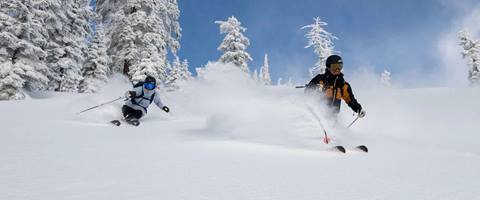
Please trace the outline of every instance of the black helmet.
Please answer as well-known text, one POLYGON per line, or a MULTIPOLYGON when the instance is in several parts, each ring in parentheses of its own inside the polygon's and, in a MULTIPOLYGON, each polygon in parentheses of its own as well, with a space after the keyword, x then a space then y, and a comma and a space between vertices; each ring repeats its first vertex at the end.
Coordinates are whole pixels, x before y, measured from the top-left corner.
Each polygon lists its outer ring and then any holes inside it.
POLYGON ((326 68, 329 69, 331 64, 339 64, 337 63, 343 64, 343 61, 341 57, 337 55, 332 55, 328 57, 326 61, 326 68))
POLYGON ((144 81, 144 83, 156 83, 156 79, 155 78, 151 76, 147 76, 144 81))

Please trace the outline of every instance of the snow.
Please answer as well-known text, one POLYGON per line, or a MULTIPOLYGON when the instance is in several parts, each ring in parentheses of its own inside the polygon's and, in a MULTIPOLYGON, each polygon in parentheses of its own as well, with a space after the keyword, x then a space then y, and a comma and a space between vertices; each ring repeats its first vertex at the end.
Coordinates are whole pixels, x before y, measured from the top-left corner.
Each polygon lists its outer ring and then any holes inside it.
MULTIPOLYGON (((359 121, 349 130, 327 126, 327 130, 336 141, 343 141, 346 145, 367 144, 371 152, 367 154, 347 148, 347 155, 332 151, 321 142, 322 134, 319 124, 307 110, 309 105, 320 114, 323 109, 312 100, 304 97, 302 90, 284 86, 265 86, 252 80, 248 75, 232 65, 209 63, 198 78, 187 81, 176 92, 162 92, 162 100, 172 111, 169 115, 152 105, 139 128, 126 125, 115 127, 106 122, 120 117, 121 101, 78 115, 77 111, 120 97, 130 86, 124 79, 117 77, 95 94, 41 93, 28 95, 33 98, 22 101, 1 101, 0 164, 0 199, 243 199, 476 199, 480 194, 480 153, 478 128, 474 121, 480 117, 479 92, 474 88, 451 88, 383 89, 355 87, 362 83, 352 83, 355 95, 367 112, 367 116, 359 121)), ((338 123, 345 125, 355 119, 344 103, 338 123)))

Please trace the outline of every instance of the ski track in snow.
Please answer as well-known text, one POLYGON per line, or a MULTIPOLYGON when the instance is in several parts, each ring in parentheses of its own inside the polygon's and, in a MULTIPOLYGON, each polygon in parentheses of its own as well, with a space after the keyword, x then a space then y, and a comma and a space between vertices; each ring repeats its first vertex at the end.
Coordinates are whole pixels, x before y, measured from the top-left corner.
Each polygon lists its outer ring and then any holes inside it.
MULTIPOLYGON (((367 154, 347 148, 347 154, 339 154, 322 143, 323 133, 318 123, 306 108, 311 104, 324 120, 324 108, 317 106, 313 100, 303 97, 303 90, 284 87, 267 87, 259 85, 229 66, 210 63, 204 75, 183 85, 181 91, 162 93, 162 101, 172 109, 169 115, 152 105, 138 128, 123 123, 120 127, 111 126, 108 122, 121 117, 121 101, 78 115, 79 110, 116 98, 128 88, 128 84, 116 78, 98 94, 52 94, 47 98, 18 101, 0 102, 2 130, 0 134, 0 199, 227 199, 434 199, 476 199, 480 194, 480 149, 478 145, 479 135, 473 120, 480 118, 479 91, 472 89, 438 88, 377 90, 354 88, 355 96, 367 111, 367 117, 358 121, 351 129, 334 128, 325 120, 326 129, 335 140, 352 147, 358 144, 367 144, 371 152, 367 154)), ((343 103, 339 123, 345 125, 354 119, 348 107, 343 103)))

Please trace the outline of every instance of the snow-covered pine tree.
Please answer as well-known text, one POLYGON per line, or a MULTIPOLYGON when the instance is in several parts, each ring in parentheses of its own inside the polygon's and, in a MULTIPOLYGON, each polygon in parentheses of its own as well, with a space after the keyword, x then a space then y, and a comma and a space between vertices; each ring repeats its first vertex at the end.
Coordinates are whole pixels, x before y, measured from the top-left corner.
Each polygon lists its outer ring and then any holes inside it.
POLYGON ((334 49, 334 45, 333 40, 338 39, 331 33, 326 31, 323 26, 329 25, 318 17, 316 17, 313 24, 307 25, 300 29, 309 29, 309 32, 305 35, 309 41, 305 48, 314 47, 314 52, 319 58, 314 67, 310 68, 310 74, 312 77, 317 74, 325 72, 325 62, 328 56, 329 56, 336 52, 334 49))
POLYGON ((248 38, 244 36, 242 32, 246 32, 246 28, 242 27, 240 22, 233 16, 229 17, 227 21, 215 21, 216 24, 219 24, 220 28, 220 33, 226 35, 219 47, 217 49, 224 53, 219 60, 224 63, 232 63, 237 66, 246 73, 249 73, 249 70, 247 62, 252 60, 250 55, 246 50, 250 43, 248 38))
POLYGON ((288 87, 293 87, 294 86, 292 77, 289 77, 287 84, 288 87))
POLYGON ((182 80, 188 80, 192 78, 192 75, 190 71, 189 70, 189 63, 187 59, 184 59, 181 64, 181 76, 182 80))
POLYGON ((80 84, 79 91, 83 93, 90 93, 97 92, 99 88, 99 84, 107 82, 107 75, 110 74, 109 67, 108 68, 110 60, 107 55, 106 48, 106 42, 104 30, 102 24, 97 24, 96 28, 96 32, 93 40, 89 47, 88 56, 83 68, 83 76, 84 78, 80 84))
POLYGON ((266 85, 271 85, 271 79, 269 71, 269 67, 268 56, 269 55, 265 54, 264 61, 264 63, 260 71, 261 72, 260 77, 262 83, 266 85))
POLYGON ((164 25, 165 25, 166 31, 166 32, 170 34, 166 34, 167 39, 166 42, 167 46, 174 55, 176 56, 177 52, 180 48, 181 46, 179 42, 179 40, 181 37, 181 30, 182 30, 179 22, 180 12, 178 5, 177 0, 166 0, 165 3, 166 12, 161 12, 164 25))
POLYGON ((29 1, 7 0, 2 0, 0 3, 0 100, 21 99, 25 96, 21 91, 22 87, 28 90, 41 90, 45 89, 48 83, 48 68, 45 62, 46 53, 44 50, 49 40, 47 30, 43 22, 49 19, 45 17, 46 12, 44 8, 46 4, 51 4, 47 1, 29 1))
POLYGON ((168 76, 166 82, 165 80, 165 85, 171 90, 175 90, 179 88, 177 84, 176 83, 181 80, 182 80, 182 71, 181 73, 182 68, 180 60, 178 56, 177 55, 170 66, 169 64, 168 76))
MULTIPOLYGON (((124 13, 122 12, 118 12, 120 7, 124 4, 124 1, 112 0, 96 0, 96 13, 100 18, 101 23, 107 26, 113 25, 119 17, 118 15, 124 13)), ((122 15, 123 19, 124 15, 122 15)))
POLYGON ((254 69, 254 71, 252 75, 252 79, 256 82, 260 81, 259 80, 259 76, 257 70, 258 69, 254 69))
POLYGON ((129 73, 134 66, 139 62, 139 57, 140 53, 135 42, 136 40, 136 35, 130 21, 127 18, 123 17, 123 11, 118 14, 119 18, 115 20, 117 20, 120 22, 116 22, 112 30, 109 31, 110 41, 107 52, 112 59, 112 63, 111 70, 115 72, 120 72, 127 75, 131 76, 129 73))
POLYGON ((102 17, 102 21, 107 25, 108 35, 111 39, 109 44, 108 53, 112 58, 113 71, 121 72, 130 76, 133 81, 138 81, 143 79, 147 74, 153 76, 160 81, 166 81, 167 77, 167 54, 169 49, 175 55, 180 47, 178 40, 181 35, 180 33, 181 29, 178 22, 179 14, 178 5, 176 0, 128 0, 124 1, 102 0, 97 1, 98 12, 102 17))
POLYGON ((480 42, 471 38, 470 33, 466 30, 464 30, 459 32, 458 37, 460 41, 460 43, 459 43, 463 50, 461 53, 462 57, 467 60, 467 64, 469 67, 468 79, 471 85, 476 85, 476 86, 480 85, 480 69, 479 71, 480 63, 480 42))
POLYGON ((181 62, 180 63, 180 58, 176 55, 175 58, 172 63, 168 68, 168 77, 166 81, 165 80, 165 85, 171 90, 175 90, 179 88, 178 82, 181 81, 189 80, 192 76, 188 69, 188 61, 189 60, 185 59, 181 62))
POLYGON ((154 34, 150 34, 146 33, 144 37, 145 41, 149 41, 152 43, 146 42, 143 50, 136 65, 130 67, 129 74, 133 82, 143 81, 146 77, 148 75, 155 77, 159 83, 167 80, 168 74, 168 62, 166 56, 166 51, 165 54, 161 54, 159 50, 154 43, 156 42, 154 38, 154 34))
POLYGON ((88 5, 88 1, 84 0, 65 0, 58 3, 49 5, 47 9, 52 13, 49 18, 56 20, 50 21, 46 20, 46 24, 51 39, 47 47, 47 64, 52 72, 49 76, 50 80, 49 88, 56 91, 69 92, 74 92, 78 91, 78 87, 82 78, 82 67, 86 56, 87 48, 86 39, 91 33, 89 22, 93 15, 88 5))
POLYGON ((262 68, 261 66, 258 74, 258 78, 257 78, 259 82, 261 82, 263 84, 262 78, 263 70, 263 65, 262 68))
MULTIPOLYGON (((169 65, 165 64, 165 68, 161 68, 165 70, 165 73, 162 73, 162 75, 159 75, 158 70, 156 66, 157 63, 154 58, 151 59, 144 57, 141 62, 136 65, 130 67, 131 71, 130 71, 132 79, 130 80, 135 83, 139 82, 144 81, 147 76, 158 77, 163 77, 163 79, 159 80, 160 79, 156 78, 157 82, 161 82, 161 81, 166 79, 167 75, 168 66, 169 65)), ((148 55, 148 54, 149 53, 145 52, 144 53, 148 55)))
POLYGON ((380 80, 382 85, 387 86, 385 87, 390 87, 391 85, 391 72, 387 71, 389 70, 384 69, 384 71, 382 72, 380 80))
POLYGON ((134 65, 138 61, 139 51, 137 51, 135 40, 136 40, 136 35, 130 19, 125 16, 137 11, 133 9, 127 11, 126 1, 108 0, 97 0, 96 12, 101 19, 101 23, 104 24, 107 39, 109 39, 107 45, 107 54, 112 60, 110 68, 111 72, 120 72, 129 76, 130 67, 134 65))
POLYGON ((25 82, 25 81, 20 75, 15 72, 14 67, 11 62, 1 62, 0 65, 0 100, 4 100, 23 99, 24 95, 20 90, 23 86, 25 82))

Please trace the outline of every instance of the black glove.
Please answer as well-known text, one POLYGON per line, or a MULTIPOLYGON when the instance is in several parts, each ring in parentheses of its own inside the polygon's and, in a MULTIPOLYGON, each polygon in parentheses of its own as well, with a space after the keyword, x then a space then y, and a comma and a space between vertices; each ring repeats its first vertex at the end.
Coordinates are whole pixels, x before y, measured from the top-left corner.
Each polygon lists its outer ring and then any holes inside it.
POLYGON ((361 118, 365 117, 366 113, 367 112, 363 109, 359 111, 358 114, 359 118, 361 118))
POLYGON ((163 106, 162 109, 164 111, 168 113, 170 110, 167 106, 163 106))
POLYGON ((136 92, 134 91, 128 91, 125 93, 125 97, 127 98, 131 98, 136 96, 136 92))

